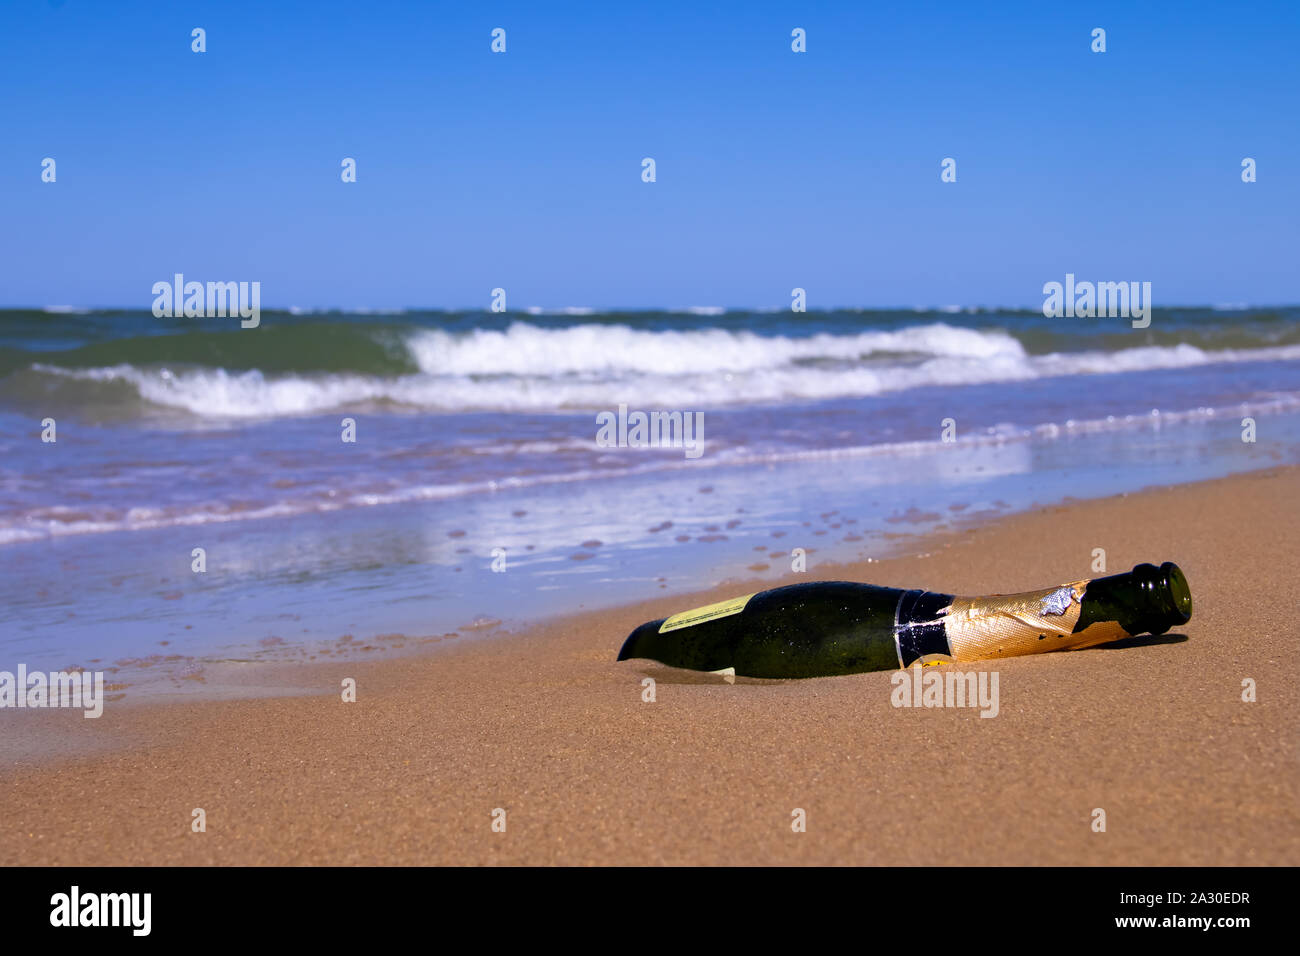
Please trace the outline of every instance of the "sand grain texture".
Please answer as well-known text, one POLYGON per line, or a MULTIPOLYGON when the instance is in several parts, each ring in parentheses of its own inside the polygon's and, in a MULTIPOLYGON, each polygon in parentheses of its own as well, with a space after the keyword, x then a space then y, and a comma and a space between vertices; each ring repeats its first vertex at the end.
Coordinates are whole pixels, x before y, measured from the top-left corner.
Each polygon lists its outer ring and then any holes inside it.
MULTIPOLYGON (((117 707, 95 722, 64 712, 23 713, 50 732, 116 740, 115 749, 0 768, 0 863, 20 864, 1292 864, 1300 862, 1296 592, 1289 583, 1300 537, 1296 470, 1279 470, 1056 507, 926 541, 920 556, 765 579, 758 587, 826 577, 972 594, 1028 589, 1091 576, 1092 548, 1105 547, 1110 574, 1142 561, 1176 560, 1187 572, 1195 600, 1194 618, 1181 633, 1130 645, 964 666, 1000 672, 1001 714, 982 720, 975 709, 894 709, 888 672, 791 682, 726 682, 641 661, 614 662, 622 638, 642 621, 756 588, 743 581, 690 598, 668 598, 545 624, 521 636, 452 642, 425 657, 296 667, 286 680, 323 689, 319 696, 117 707), (344 705, 336 690, 345 675, 358 679, 359 701, 344 705), (1258 703, 1242 703, 1242 679, 1258 681, 1258 703), (641 680, 657 680, 657 703, 641 702, 641 680), (791 832, 792 809, 807 811, 807 833, 791 832), (189 831, 195 807, 206 810, 207 833, 189 831), (491 832, 491 812, 507 810, 507 833, 491 832), (1108 832, 1092 832, 1091 813, 1105 808, 1108 832)), ((4 733, 25 732, 12 713, 0 715, 4 733)))

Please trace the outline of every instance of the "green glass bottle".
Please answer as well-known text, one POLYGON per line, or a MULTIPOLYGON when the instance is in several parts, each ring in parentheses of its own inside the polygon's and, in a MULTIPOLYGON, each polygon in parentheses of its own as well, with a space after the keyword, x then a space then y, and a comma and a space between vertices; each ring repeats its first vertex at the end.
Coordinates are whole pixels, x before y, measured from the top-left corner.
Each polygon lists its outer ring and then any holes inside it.
POLYGON ((912 663, 961 662, 1086 647, 1143 633, 1159 634, 1190 621, 1193 603, 1184 574, 1174 563, 1141 564, 1126 573, 1025 593, 968 598, 919 590, 905 590, 848 582, 816 582, 775 588, 642 624, 626 639, 617 659, 644 658, 683 668, 764 678, 802 678, 909 667, 912 663))

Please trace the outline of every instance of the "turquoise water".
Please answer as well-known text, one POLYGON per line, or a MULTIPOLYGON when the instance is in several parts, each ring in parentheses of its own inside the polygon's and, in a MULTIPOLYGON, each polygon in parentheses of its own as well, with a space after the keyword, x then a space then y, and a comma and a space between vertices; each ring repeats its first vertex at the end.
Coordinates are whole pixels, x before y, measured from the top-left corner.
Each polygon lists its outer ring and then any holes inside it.
POLYGON ((822 562, 885 556, 917 533, 1076 497, 1098 496, 1293 462, 1300 456, 1300 308, 1249 311, 1157 310, 1145 331, 1117 319, 1049 320, 1035 313, 945 312, 495 314, 416 312, 377 315, 264 313, 258 330, 220 319, 160 320, 145 312, 0 313, 0 660, 47 668, 115 665, 127 684, 155 674, 188 688, 216 661, 416 645, 387 636, 485 633, 552 613, 788 571, 793 548, 804 549, 811 575, 822 562), (598 415, 620 407, 703 416, 698 458, 681 447, 608 447, 598 442, 598 415), (1255 419, 1256 442, 1242 442, 1244 417, 1255 419), (57 442, 42 442, 43 420, 54 419, 57 442), (193 571, 194 548, 204 549, 206 570, 193 571), (356 442, 343 442, 344 418, 354 422, 356 442))

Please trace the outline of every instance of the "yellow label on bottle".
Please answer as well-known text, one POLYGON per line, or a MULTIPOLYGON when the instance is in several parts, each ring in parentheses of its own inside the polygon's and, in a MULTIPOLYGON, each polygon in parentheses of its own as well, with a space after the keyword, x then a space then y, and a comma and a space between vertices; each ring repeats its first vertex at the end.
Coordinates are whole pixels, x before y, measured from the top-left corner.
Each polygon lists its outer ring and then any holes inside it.
POLYGON ((748 595, 678 613, 666 619, 658 630, 661 634, 740 613, 757 591, 748 595))

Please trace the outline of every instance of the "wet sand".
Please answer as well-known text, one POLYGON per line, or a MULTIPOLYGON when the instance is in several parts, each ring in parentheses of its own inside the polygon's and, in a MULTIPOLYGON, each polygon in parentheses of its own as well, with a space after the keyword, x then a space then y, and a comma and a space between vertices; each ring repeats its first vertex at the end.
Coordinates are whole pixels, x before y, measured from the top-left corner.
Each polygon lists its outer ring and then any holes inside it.
POLYGON ((68 711, 0 712, 0 730, 26 742, 0 771, 0 864, 894 864, 1219 865, 1300 863, 1300 693, 1295 676, 1300 637, 1292 572, 1300 536, 1300 469, 1282 469, 1050 508, 923 540, 910 557, 833 567, 810 562, 808 572, 550 621, 522 634, 447 641, 419 657, 261 667, 248 680, 284 687, 285 697, 109 705, 98 721, 68 711), (960 666, 999 673, 1000 713, 984 720, 976 709, 893 708, 889 672, 790 682, 744 681, 676 671, 651 662, 613 660, 627 632, 646 620, 778 583, 831 578, 971 594, 1025 590, 1092 576, 1093 548, 1105 548, 1107 574, 1144 562, 1177 561, 1187 574, 1195 601, 1194 619, 1179 632, 1086 650, 960 666), (341 701, 343 678, 357 680, 357 702, 341 701), (1245 678, 1258 682, 1256 703, 1241 701, 1245 678), (193 809, 206 813, 206 833, 191 832, 193 809), (795 808, 806 811, 806 833, 791 832, 795 808), (656 702, 641 700, 646 676, 656 680, 656 702), (1106 832, 1092 829, 1097 807, 1106 811, 1106 832), (497 808, 505 810, 506 832, 492 829, 497 808))

